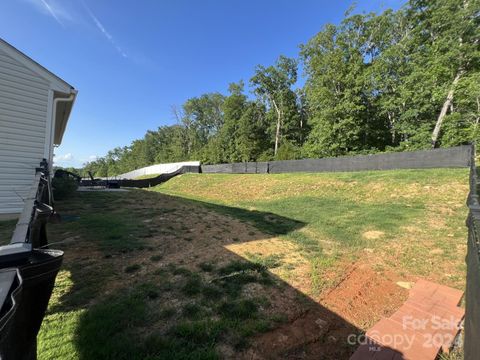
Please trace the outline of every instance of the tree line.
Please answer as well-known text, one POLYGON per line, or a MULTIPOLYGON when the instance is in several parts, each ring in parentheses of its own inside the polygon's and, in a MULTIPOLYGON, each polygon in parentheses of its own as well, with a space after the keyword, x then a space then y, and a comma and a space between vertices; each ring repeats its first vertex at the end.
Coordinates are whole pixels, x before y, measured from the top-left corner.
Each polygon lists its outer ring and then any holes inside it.
POLYGON ((271 66, 257 65, 249 82, 252 94, 247 96, 244 82, 231 83, 227 94, 209 93, 188 99, 182 106, 171 108, 178 123, 148 131, 142 139, 135 140, 128 146, 115 148, 102 157, 84 165, 85 172, 90 171, 96 176, 110 176, 157 163, 197 160, 207 163, 240 162, 321 157, 452 146, 475 141, 479 138, 480 104, 480 6, 477 0, 409 0, 399 11, 387 10, 382 13, 353 14, 350 10, 339 25, 328 24, 305 44, 301 44, 298 58, 279 57, 271 66), (305 84, 298 87, 299 64, 304 68, 305 84))

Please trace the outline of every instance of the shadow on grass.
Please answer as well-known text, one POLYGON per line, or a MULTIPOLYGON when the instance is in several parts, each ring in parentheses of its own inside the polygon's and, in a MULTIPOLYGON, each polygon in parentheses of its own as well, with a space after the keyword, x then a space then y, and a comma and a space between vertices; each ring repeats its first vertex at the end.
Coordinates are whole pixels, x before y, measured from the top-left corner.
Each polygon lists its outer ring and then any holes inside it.
POLYGON ((305 226, 304 222, 266 212, 229 207, 145 191, 132 191, 127 193, 91 194, 82 192, 69 201, 58 204, 59 211, 67 215, 78 215, 77 221, 52 226, 52 241, 77 234, 83 236, 83 243, 66 244, 64 269, 69 275, 57 279, 57 298, 53 299, 46 321, 48 325, 40 341, 40 358, 51 358, 67 352, 68 345, 82 359, 227 359, 247 358, 270 359, 347 359, 356 348, 347 342, 348 335, 357 334, 361 331, 349 322, 289 285, 268 270, 281 263, 281 253, 274 259, 244 259, 225 248, 234 236, 239 243, 265 239, 265 233, 272 237, 291 234, 305 226), (251 231, 232 233, 229 217, 248 223, 263 232, 251 231), (195 216, 199 219, 196 226, 207 225, 210 233, 191 235, 191 227, 180 223, 190 221, 195 216), (207 209, 226 216, 212 224, 203 224, 207 209), (129 260, 137 257, 144 260, 127 266, 129 260), (66 323, 71 325, 63 332, 55 330, 66 323))

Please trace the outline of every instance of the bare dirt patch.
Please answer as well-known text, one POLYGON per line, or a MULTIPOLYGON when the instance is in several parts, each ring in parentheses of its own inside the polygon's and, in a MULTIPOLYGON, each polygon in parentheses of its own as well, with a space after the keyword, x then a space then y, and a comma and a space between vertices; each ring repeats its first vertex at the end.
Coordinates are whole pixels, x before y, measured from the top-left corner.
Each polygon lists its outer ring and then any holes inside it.
MULTIPOLYGON (((335 354, 327 346, 323 346, 316 351, 310 350, 309 356, 305 356, 308 348, 312 349, 314 344, 324 339, 331 340, 332 336, 328 336, 329 332, 336 328, 336 324, 335 317, 326 311, 321 311, 317 309, 305 312, 298 317, 287 324, 283 325, 272 331, 257 337, 252 346, 245 354, 245 359, 297 359, 300 352, 304 355, 300 358, 317 359, 334 359, 335 354)), ((346 326, 343 326, 344 332, 353 331, 346 326)))
MULTIPOLYGON (((170 226, 173 234, 160 234, 148 239, 149 244, 158 246, 163 255, 163 260, 151 266, 162 267, 174 263, 193 271, 197 270, 200 263, 213 263, 221 267, 237 257, 247 259, 253 254, 263 257, 282 253, 282 265, 268 270, 280 280, 280 287, 266 288, 258 284, 250 284, 244 288, 243 295, 248 298, 258 296, 268 298, 271 305, 264 309, 267 316, 283 315, 288 321, 271 330, 253 337, 249 347, 241 352, 236 351, 228 342, 221 344, 218 348, 225 358, 233 357, 248 359, 346 359, 353 349, 345 346, 348 335, 366 329, 383 317, 390 316, 406 299, 409 291, 395 284, 402 278, 391 271, 375 271, 367 263, 343 264, 343 277, 338 278, 338 268, 333 269, 331 274, 325 273, 326 278, 332 277, 333 288, 327 290, 314 300, 310 297, 312 284, 310 277, 311 268, 307 259, 302 256, 296 245, 283 239, 262 233, 251 225, 206 209, 184 204, 180 212, 169 212, 153 218, 145 224, 161 229, 170 226), (182 240, 187 236, 189 241, 182 240), (288 273, 282 270, 289 268, 288 273)), ((160 204, 150 203, 149 207, 170 208, 179 207, 176 198, 165 197, 160 204)), ((382 238, 386 234, 376 229, 361 233, 365 239, 374 240, 382 238)), ((172 306, 179 308, 184 304, 180 299, 170 299, 172 306)), ((204 274, 207 281, 212 277, 208 274, 204 274)))
POLYGON ((439 248, 437 248, 430 250, 430 252, 429 253, 433 255, 440 255, 444 253, 444 250, 439 248))
POLYGON ((344 279, 335 287, 322 297, 320 302, 329 309, 338 314, 360 328, 365 329, 383 317, 388 316, 401 306, 407 297, 409 292, 395 284, 399 280, 398 276, 391 272, 385 272, 379 273, 373 270, 367 265, 354 265, 347 271, 344 279))
MULTIPOLYGON (((144 284, 152 284, 160 289, 152 294, 148 301, 151 317, 147 326, 137 329, 138 336, 146 337, 156 333, 168 335, 171 328, 184 321, 219 321, 216 313, 223 300, 214 300, 204 297, 217 295, 203 292, 216 288, 229 291, 229 283, 239 279, 233 278, 223 279, 222 268, 241 262, 258 263, 268 268, 268 279, 260 274, 252 274, 258 279, 239 286, 238 298, 256 303, 258 314, 244 324, 256 324, 254 328, 245 328, 241 331, 247 342, 239 348, 237 339, 227 334, 217 340, 216 350, 222 358, 267 359, 296 359, 301 352, 304 359, 346 359, 354 349, 343 346, 334 346, 336 341, 345 345, 348 334, 359 331, 356 327, 307 295, 311 284, 308 279, 309 263, 298 250, 296 245, 279 237, 261 232, 251 224, 209 209, 192 202, 165 195, 131 192, 125 200, 124 204, 141 225, 143 237, 137 248, 126 251, 117 251, 98 248, 94 239, 64 231, 57 232, 52 238, 73 238, 65 246, 65 271, 58 279, 65 284, 64 289, 58 288, 55 301, 59 303, 57 309, 74 309, 79 295, 83 295, 82 286, 91 287, 95 281, 101 280, 98 286, 94 286, 94 297, 82 300, 82 306, 89 307, 102 302, 107 297, 144 284), (198 315, 185 315, 187 311, 193 311, 199 307, 205 312, 198 315), (278 261, 270 269, 273 254, 278 261), (197 293, 194 288, 199 284, 203 287, 197 293), (185 316, 194 316, 190 320, 185 316)), ((96 204, 96 211, 112 211, 96 204)), ((233 297, 229 300, 233 305, 237 300, 233 297)), ((251 276, 247 271, 243 276, 251 276)))
POLYGON ((367 231, 362 234, 363 237, 369 240, 375 240, 380 238, 386 234, 382 231, 372 230, 369 231, 367 231))

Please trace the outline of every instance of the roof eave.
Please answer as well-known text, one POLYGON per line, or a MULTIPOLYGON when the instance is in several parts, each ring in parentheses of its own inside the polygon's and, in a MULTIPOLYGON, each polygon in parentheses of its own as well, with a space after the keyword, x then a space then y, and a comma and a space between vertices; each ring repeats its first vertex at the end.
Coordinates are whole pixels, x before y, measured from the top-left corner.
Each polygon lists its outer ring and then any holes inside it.
POLYGON ((73 100, 66 103, 65 108, 63 115, 60 119, 56 118, 55 121, 55 132, 53 141, 54 145, 59 146, 62 142, 68 121, 70 115, 77 96, 78 91, 72 88, 71 87, 69 95, 73 95, 73 100), (58 128, 58 133, 57 131, 58 128))

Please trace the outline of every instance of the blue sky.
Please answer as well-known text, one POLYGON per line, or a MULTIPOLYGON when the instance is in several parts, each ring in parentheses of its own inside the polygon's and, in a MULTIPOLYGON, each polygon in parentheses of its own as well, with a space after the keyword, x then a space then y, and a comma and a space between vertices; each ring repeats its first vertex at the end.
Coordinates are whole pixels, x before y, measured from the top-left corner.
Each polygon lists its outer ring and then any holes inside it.
MULTIPOLYGON (((132 140, 142 137, 147 130, 175 122, 171 110, 172 105, 181 105, 187 98, 215 91, 226 93, 228 84, 243 79, 247 84, 256 64, 271 65, 280 54, 296 58, 299 44, 305 43, 327 23, 338 23, 353 2, 349 0, 245 0, 241 1, 215 0, 139 0, 135 1, 93 0, 1 0, 0 5, 0 36, 74 86, 80 92, 62 144, 56 151, 56 164, 64 166, 77 166, 118 146, 128 145, 132 140)), ((355 12, 381 11, 387 8, 397 8, 404 2, 400 0, 369 0, 357 2, 355 12)))

